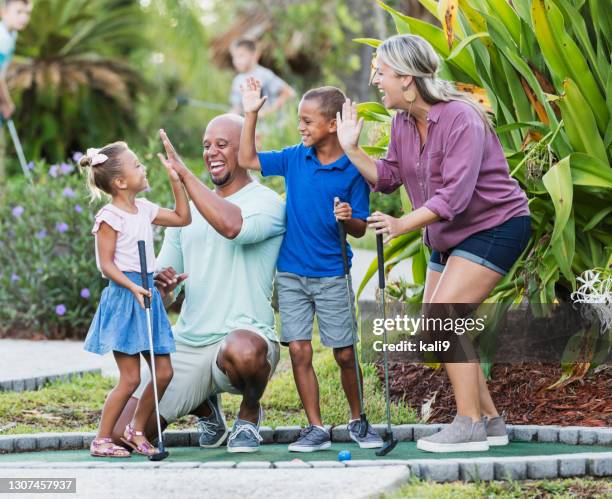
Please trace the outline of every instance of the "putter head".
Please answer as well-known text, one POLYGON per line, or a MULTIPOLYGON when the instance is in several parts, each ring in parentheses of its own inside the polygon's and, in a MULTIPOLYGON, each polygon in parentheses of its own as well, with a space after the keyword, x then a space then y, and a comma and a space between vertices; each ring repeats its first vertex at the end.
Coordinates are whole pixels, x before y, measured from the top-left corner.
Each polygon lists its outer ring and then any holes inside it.
POLYGON ((374 453, 378 456, 381 457, 386 455, 394 449, 398 442, 392 435, 388 435, 385 439, 384 445, 374 453))
POLYGON ((157 453, 153 455, 149 456, 149 460, 152 461, 161 461, 165 459, 169 456, 169 452, 164 450, 157 453))

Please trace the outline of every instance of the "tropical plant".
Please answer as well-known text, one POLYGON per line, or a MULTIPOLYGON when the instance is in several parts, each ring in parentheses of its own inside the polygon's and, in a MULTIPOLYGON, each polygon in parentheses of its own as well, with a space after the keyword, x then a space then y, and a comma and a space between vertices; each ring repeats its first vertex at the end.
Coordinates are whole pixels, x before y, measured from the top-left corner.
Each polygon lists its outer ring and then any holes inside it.
POLYGON ((128 136, 135 128, 134 102, 143 87, 142 81, 130 60, 130 55, 145 43, 141 35, 142 13, 139 2, 131 0, 38 0, 33 10, 31 23, 18 39, 18 56, 8 75, 8 81, 15 94, 20 96, 15 119, 20 129, 28 158, 46 157, 49 162, 60 161, 72 150, 79 150, 85 145, 102 143, 112 138, 128 136))
MULTIPOLYGON (((379 1, 379 5, 393 17, 398 33, 419 35, 428 40, 441 58, 441 77, 456 82, 457 86, 471 93, 492 112, 494 124, 514 176, 528 195, 533 234, 527 247, 512 269, 499 283, 487 301, 516 303, 526 296, 532 304, 568 300, 571 292, 576 290, 576 275, 593 268, 609 269, 612 263, 612 170, 609 163, 612 153, 612 68, 611 64, 612 24, 603 0, 488 0, 420 0, 421 4, 440 21, 442 28, 403 14, 379 1)), ((412 258, 414 285, 423 286, 428 253, 416 232, 396 238, 384 251, 390 266, 402 259, 412 258)), ((391 115, 381 104, 369 102, 359 105, 359 112, 365 119, 389 126, 391 115)), ((371 153, 383 153, 388 135, 369 148, 371 153)), ((361 285, 360 291, 376 271, 374 261, 361 285)), ((374 39, 356 39, 376 48, 382 42, 374 39)))

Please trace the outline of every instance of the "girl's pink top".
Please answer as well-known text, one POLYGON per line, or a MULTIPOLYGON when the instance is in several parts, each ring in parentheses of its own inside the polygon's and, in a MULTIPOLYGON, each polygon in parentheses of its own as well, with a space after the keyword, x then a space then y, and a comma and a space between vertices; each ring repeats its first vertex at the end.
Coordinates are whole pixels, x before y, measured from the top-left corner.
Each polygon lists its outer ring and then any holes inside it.
POLYGON ((134 200, 139 211, 134 214, 125 211, 111 204, 107 204, 99 210, 95 217, 95 222, 92 232, 96 237, 95 247, 97 268, 101 271, 97 242, 97 234, 101 223, 105 222, 118 233, 114 257, 114 263, 122 272, 140 272, 140 262, 137 242, 144 239, 147 259, 147 272, 154 272, 156 263, 154 249, 152 223, 159 211, 159 206, 143 198, 134 200))
POLYGON ((427 119, 428 124, 426 141, 421 150, 420 138, 414 119, 406 113, 398 112, 393 119, 387 157, 376 161, 378 177, 374 190, 389 193, 404 184, 414 209, 425 206, 442 219, 427 226, 424 235, 424 241, 429 247, 442 252, 454 247, 473 234, 499 225, 513 217, 529 215, 527 198, 516 180, 509 175, 509 168, 500 143, 494 131, 485 126, 476 110, 466 103, 459 101, 435 103, 429 111, 427 119))

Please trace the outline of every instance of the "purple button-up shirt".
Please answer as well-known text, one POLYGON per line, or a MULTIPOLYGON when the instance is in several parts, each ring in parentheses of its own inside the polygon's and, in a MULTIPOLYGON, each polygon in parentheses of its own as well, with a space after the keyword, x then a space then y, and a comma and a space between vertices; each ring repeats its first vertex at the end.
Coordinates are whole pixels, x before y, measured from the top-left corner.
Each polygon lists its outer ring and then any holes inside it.
POLYGON ((497 135, 485 125, 477 112, 470 105, 460 101, 434 103, 429 112, 426 142, 421 150, 420 138, 414 119, 406 113, 398 112, 393 119, 387 157, 376 161, 378 180, 372 189, 389 194, 403 184, 406 188, 414 209, 424 206, 440 216, 440 220, 426 227, 424 241, 429 247, 442 252, 449 250, 473 234, 499 225, 513 217, 529 215, 527 198, 516 180, 509 176, 509 168, 497 135))

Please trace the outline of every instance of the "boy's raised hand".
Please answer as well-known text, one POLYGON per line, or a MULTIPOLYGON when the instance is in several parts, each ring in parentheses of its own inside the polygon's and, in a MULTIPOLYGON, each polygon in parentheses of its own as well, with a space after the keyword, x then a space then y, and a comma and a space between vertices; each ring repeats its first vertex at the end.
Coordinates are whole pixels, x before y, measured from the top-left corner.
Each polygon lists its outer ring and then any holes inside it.
POLYGON ((242 94, 242 100, 243 108, 245 113, 254 113, 258 112, 267 100, 267 96, 261 97, 261 82, 253 77, 248 77, 243 85, 240 86, 240 90, 242 94))
POLYGON ((360 134, 364 123, 364 118, 357 119, 357 104, 351 102, 351 100, 347 98, 342 108, 342 113, 338 112, 336 116, 337 130, 337 135, 341 146, 346 153, 357 148, 360 134))

